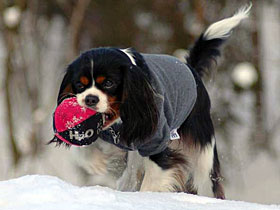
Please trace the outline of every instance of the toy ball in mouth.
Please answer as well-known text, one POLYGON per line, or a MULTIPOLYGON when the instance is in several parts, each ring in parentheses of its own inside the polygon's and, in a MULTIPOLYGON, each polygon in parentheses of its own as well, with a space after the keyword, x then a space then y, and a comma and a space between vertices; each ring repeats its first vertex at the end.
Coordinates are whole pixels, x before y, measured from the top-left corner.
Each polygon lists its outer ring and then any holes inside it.
POLYGON ((57 107, 54 113, 53 118, 53 126, 55 134, 54 139, 50 142, 65 143, 68 145, 72 145, 79 146, 88 145, 92 143, 97 139, 99 134, 102 129, 103 125, 103 119, 102 114, 95 111, 89 108, 80 106, 75 96, 70 98, 65 98, 57 107))

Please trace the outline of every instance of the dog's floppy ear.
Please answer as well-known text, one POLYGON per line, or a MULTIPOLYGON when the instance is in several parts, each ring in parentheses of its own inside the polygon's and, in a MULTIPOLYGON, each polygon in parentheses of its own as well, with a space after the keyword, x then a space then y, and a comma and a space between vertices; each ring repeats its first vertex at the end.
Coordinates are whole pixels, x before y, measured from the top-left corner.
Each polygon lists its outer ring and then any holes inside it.
POLYGON ((139 52, 135 61, 136 65, 132 63, 124 68, 123 95, 122 104, 120 108, 120 115, 123 122, 121 133, 121 143, 130 147, 136 146, 148 140, 148 137, 152 135, 155 131, 157 127, 158 121, 158 112, 154 97, 154 91, 149 81, 148 68, 143 59, 139 52))
POLYGON ((57 104, 58 104, 66 97, 70 95, 74 94, 72 87, 72 73, 70 67, 68 67, 66 71, 65 75, 61 84, 59 92, 57 99, 57 104))

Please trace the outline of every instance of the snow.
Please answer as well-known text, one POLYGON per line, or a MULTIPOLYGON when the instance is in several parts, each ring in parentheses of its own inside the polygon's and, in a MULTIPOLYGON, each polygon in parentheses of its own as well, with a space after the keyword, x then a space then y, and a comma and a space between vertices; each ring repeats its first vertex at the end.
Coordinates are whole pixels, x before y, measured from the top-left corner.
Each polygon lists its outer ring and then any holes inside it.
POLYGON ((168 193, 136 192, 120 192, 107 188, 98 186, 90 187, 78 187, 65 182, 56 177, 37 175, 28 175, 22 177, 0 182, 0 209, 3 210, 78 210, 92 209, 97 210, 99 209, 106 210, 112 209, 117 210, 123 209, 130 210, 152 210, 167 209, 172 210, 183 209, 210 210, 214 209, 225 210, 266 210, 264 209, 273 210, 280 209, 280 205, 265 205, 236 201, 227 201, 181 193, 168 193))

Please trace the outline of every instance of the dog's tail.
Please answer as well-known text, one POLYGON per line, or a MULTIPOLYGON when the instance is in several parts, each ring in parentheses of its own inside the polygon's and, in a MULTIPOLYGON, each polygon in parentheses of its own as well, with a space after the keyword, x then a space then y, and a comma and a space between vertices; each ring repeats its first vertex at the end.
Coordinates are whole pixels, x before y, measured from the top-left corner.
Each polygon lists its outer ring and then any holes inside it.
POLYGON ((188 64, 196 70, 200 76, 203 76, 206 71, 210 71, 209 70, 214 62, 215 65, 217 63, 216 59, 220 56, 220 46, 228 39, 231 34, 232 30, 237 26, 238 26, 241 21, 249 16, 249 14, 252 4, 246 6, 239 9, 232 17, 224 19, 213 24, 208 27, 205 32, 201 34, 201 35, 194 45, 186 59, 188 64))

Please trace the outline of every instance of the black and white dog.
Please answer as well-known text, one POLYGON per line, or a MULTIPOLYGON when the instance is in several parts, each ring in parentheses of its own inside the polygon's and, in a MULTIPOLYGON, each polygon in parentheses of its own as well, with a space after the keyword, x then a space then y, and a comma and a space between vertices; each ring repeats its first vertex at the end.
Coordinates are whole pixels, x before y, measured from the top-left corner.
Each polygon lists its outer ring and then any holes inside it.
POLYGON ((220 167, 214 134, 214 129, 210 114, 210 99, 201 78, 210 68, 220 54, 219 48, 229 37, 233 29, 249 14, 250 6, 241 9, 233 16, 210 25, 201 35, 192 48, 184 63, 171 56, 163 55, 141 54, 132 49, 106 48, 100 48, 92 49, 82 54, 68 66, 66 74, 61 85, 58 97, 58 101, 66 95, 71 94, 76 95, 78 101, 81 106, 87 106, 104 115, 106 120, 103 129, 105 133, 111 128, 117 130, 120 134, 116 142, 105 138, 99 139, 88 148, 73 149, 79 151, 79 163, 94 175, 95 183, 113 187, 125 191, 172 191, 199 194, 206 187, 211 188, 216 198, 225 199, 224 191, 221 182, 222 177, 220 171, 220 167))

